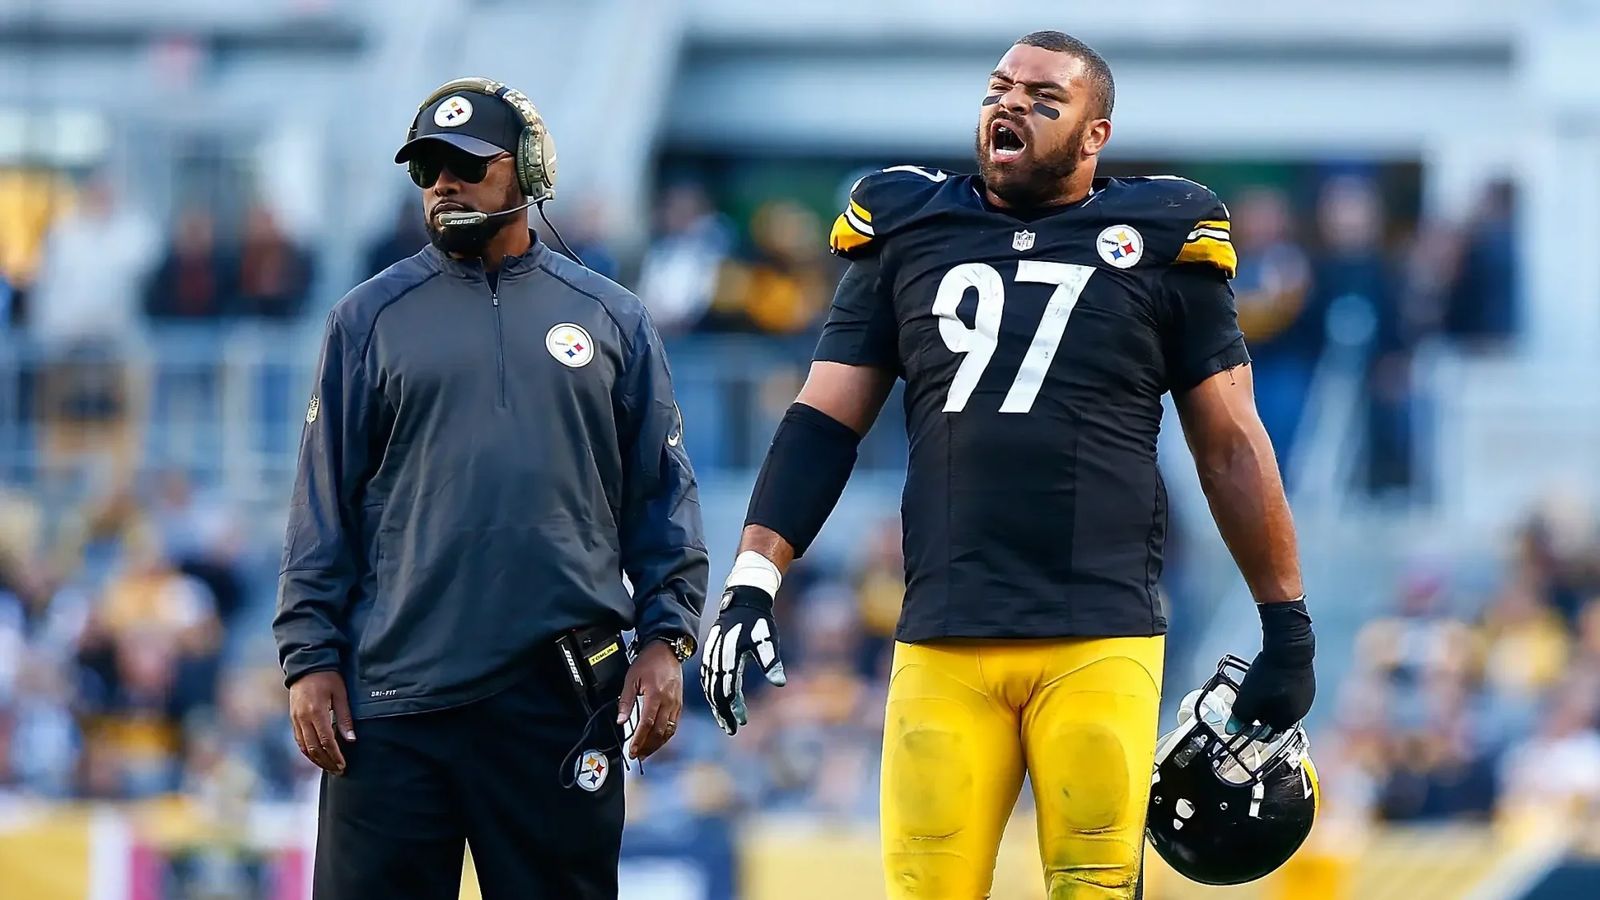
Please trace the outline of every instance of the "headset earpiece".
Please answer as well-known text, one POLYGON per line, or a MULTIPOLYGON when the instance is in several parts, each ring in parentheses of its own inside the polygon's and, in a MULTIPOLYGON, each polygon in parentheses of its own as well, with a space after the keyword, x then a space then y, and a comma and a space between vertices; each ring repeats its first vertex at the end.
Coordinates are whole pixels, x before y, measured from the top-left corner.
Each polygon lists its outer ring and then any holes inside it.
POLYGON ((517 175, 523 196, 534 196, 538 189, 537 185, 541 182, 538 137, 537 129, 530 124, 522 129, 516 161, 517 175))
MULTIPOLYGON (((416 137, 422 112, 440 97, 440 91, 436 91, 419 106, 407 131, 405 143, 409 144, 416 137)), ((418 161, 414 158, 407 161, 407 172, 413 183, 420 187, 424 187, 422 170, 418 161)))
POLYGON ((519 112, 525 122, 515 162, 520 188, 524 195, 538 204, 554 196, 556 164, 555 148, 542 117, 529 99, 520 92, 502 85, 494 93, 519 112))
MULTIPOLYGON (((555 147, 541 116, 530 100, 525 95, 498 82, 483 77, 468 77, 450 81, 436 89, 420 104, 407 133, 406 142, 415 139, 421 114, 429 106, 452 93, 470 91, 496 96, 512 107, 523 120, 524 125, 513 160, 520 192, 534 203, 540 203, 554 196, 556 165, 555 147)), ((407 163, 407 171, 413 182, 422 186, 422 173, 420 165, 415 159, 407 163)))

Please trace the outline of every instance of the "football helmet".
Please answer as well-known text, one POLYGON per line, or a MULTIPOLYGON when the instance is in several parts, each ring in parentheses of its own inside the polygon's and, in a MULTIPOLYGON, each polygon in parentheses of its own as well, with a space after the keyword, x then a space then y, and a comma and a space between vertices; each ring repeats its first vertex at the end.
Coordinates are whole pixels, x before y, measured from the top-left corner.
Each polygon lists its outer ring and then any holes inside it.
POLYGON ((1225 735, 1225 726, 1248 663, 1230 654, 1221 659, 1216 674, 1199 690, 1189 693, 1179 707, 1177 728, 1161 737, 1157 746, 1147 821, 1147 839, 1173 869, 1194 882, 1213 885, 1233 885, 1255 880, 1277 869, 1301 846, 1311 830, 1320 797, 1317 775, 1309 755, 1309 738, 1300 724, 1268 741, 1254 741, 1242 734, 1225 735))

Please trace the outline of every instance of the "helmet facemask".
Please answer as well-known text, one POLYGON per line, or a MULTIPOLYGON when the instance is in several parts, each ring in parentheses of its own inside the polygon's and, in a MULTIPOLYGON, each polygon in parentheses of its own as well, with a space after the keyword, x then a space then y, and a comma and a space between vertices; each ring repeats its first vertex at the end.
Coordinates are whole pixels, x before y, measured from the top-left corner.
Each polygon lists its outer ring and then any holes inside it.
POLYGON ((1188 764, 1187 756, 1208 751, 1212 756, 1212 771, 1219 780, 1231 786, 1244 786, 1259 782, 1278 765, 1289 764, 1297 767, 1309 751, 1309 737, 1300 724, 1266 741, 1253 740, 1242 734, 1227 735, 1226 728, 1242 677, 1249 664, 1230 654, 1220 661, 1217 673, 1201 688, 1185 696, 1178 709, 1178 727, 1159 738, 1155 756, 1157 766, 1173 756, 1178 764, 1188 764), (1232 670, 1237 670, 1239 678, 1233 677, 1232 670))
POLYGON ((1318 802, 1315 770, 1310 761, 1306 733, 1299 724, 1269 741, 1255 741, 1241 734, 1226 735, 1226 727, 1246 663, 1232 656, 1222 658, 1215 676, 1180 703, 1178 727, 1158 741, 1146 826, 1148 841, 1174 870, 1195 882, 1215 885, 1238 884, 1260 878, 1282 865, 1304 842, 1314 822, 1318 802))

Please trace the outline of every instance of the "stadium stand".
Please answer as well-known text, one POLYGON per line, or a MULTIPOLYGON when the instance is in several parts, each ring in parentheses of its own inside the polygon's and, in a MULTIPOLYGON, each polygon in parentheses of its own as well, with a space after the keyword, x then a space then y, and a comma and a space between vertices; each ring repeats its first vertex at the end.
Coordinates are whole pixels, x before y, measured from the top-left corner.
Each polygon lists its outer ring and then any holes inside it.
MULTIPOLYGON (((857 176, 889 163, 966 164, 977 81, 1016 34, 1059 25, 1102 47, 1121 85, 1111 173, 1174 170, 1206 183, 1231 203, 1241 264, 1235 291, 1258 366, 1259 402, 1289 477, 1319 632, 1322 693, 1310 724, 1326 794, 1312 842, 1271 879, 1224 894, 1185 883, 1151 859, 1147 900, 1221 896, 1283 900, 1552 900, 1593 896, 1600 847, 1600 404, 1600 270, 1584 249, 1600 245, 1600 15, 1589 4, 1537 3, 1539 16, 1490 0, 1257 4, 1152 2, 1133 15, 931 2, 763 4, 729 0, 601 0, 586 4, 440 0, 405 16, 373 0, 272 0, 244 5, 144 0, 25 0, 0 7, 0 899, 305 898, 317 776, 293 745, 268 631, 288 487, 321 316, 349 286, 423 245, 408 181, 389 161, 417 96, 447 77, 480 72, 523 86, 541 107, 561 147, 565 190, 549 211, 581 257, 639 292, 667 336, 691 455, 700 474, 715 578, 728 566, 755 468, 801 377, 840 267, 826 252, 826 223, 857 176)), ((753 724, 730 743, 691 690, 691 721, 642 776, 630 778, 622 896, 694 900, 877 896, 877 767, 890 630, 899 606, 898 494, 907 449, 895 414, 867 438, 855 482, 780 600, 791 684, 752 692, 753 724)), ((1244 590, 1212 526, 1178 430, 1168 426, 1161 443, 1175 533, 1164 591, 1173 617, 1167 696, 1182 697, 1224 651, 1253 653, 1256 633, 1244 590)), ((1040 897, 1030 804, 1022 801, 1001 856, 995 897, 1040 897)))

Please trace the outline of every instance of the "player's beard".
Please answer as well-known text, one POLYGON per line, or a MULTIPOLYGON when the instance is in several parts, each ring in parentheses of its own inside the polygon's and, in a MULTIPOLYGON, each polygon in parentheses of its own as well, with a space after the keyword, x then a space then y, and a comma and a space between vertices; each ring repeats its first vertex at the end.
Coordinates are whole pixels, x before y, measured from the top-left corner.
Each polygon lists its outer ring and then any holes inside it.
MULTIPOLYGON (((476 224, 443 228, 437 225, 432 217, 425 216, 425 226, 431 243, 442 253, 470 258, 481 257, 490 241, 504 229, 516 227, 525 229, 526 223, 516 215, 506 216, 495 216, 476 224)), ((520 195, 512 194, 499 209, 510 209, 522 203, 520 195)))
POLYGON ((980 125, 975 138, 975 154, 985 187, 1012 207, 1031 208, 1055 205, 1066 200, 1062 195, 1064 182, 1074 174, 1083 161, 1082 149, 1086 137, 1088 122, 1084 121, 1062 148, 1053 155, 1003 166, 991 163, 985 140, 988 129, 980 125))

